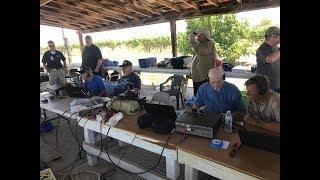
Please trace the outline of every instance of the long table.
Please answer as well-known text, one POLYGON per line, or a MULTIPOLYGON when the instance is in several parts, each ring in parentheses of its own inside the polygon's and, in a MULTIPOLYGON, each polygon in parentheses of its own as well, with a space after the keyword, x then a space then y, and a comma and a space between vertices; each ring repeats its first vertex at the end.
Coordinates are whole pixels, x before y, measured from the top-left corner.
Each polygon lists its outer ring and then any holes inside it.
MULTIPOLYGON (((137 66, 133 66, 133 71, 136 72, 158 73, 167 74, 174 74, 190 76, 191 74, 191 69, 168 69, 155 67, 141 68, 137 66)), ((225 73, 227 78, 238 78, 247 79, 255 75, 255 73, 242 69, 233 68, 231 72, 227 71, 225 73)), ((110 70, 114 70, 118 71, 122 69, 118 66, 108 66, 107 69, 110 70)), ((70 64, 70 68, 80 68, 81 64, 79 63, 72 63, 74 64, 70 64)))
MULTIPOLYGON (((110 160, 105 151, 100 152, 100 147, 94 145, 99 138, 95 138, 95 133, 103 134, 123 142, 129 143, 135 146, 152 152, 158 154, 160 154, 166 142, 168 135, 162 135, 156 134, 150 131, 141 131, 136 123, 137 115, 133 116, 126 115, 114 128, 104 124, 103 123, 100 130, 100 124, 102 123, 85 118, 81 118, 76 114, 71 117, 78 121, 78 125, 84 128, 84 137, 83 148, 91 155, 87 155, 88 164, 92 166, 96 165, 97 160, 96 156, 100 154, 100 158, 110 161, 110 160), (110 130, 108 134, 107 133, 110 127, 110 130)), ((157 174, 149 173, 141 174, 140 176, 146 179, 176 179, 180 173, 180 166, 177 161, 176 150, 177 143, 182 139, 183 135, 175 132, 170 138, 164 149, 162 156, 166 157, 166 177, 162 177, 157 174)), ((64 113, 69 109, 69 105, 75 98, 63 98, 65 99, 56 100, 45 103, 40 103, 40 108, 62 115, 69 118, 71 114, 70 112, 64 113)), ((133 172, 141 172, 146 169, 122 159, 118 166, 133 172)), ((119 162, 119 157, 109 155, 113 162, 119 162)))
MULTIPOLYGON (((221 179, 280 179, 280 155, 248 147, 243 147, 237 152, 233 158, 227 156, 231 149, 231 145, 236 142, 240 142, 237 133, 226 134, 221 127, 216 136, 217 138, 231 142, 228 149, 215 150, 209 147, 209 139, 190 135, 183 143, 179 144, 179 142, 182 138, 183 134, 175 132, 170 139, 167 145, 164 149, 163 155, 166 159, 166 178, 176 179, 179 175, 180 171, 180 164, 185 164, 185 179, 197 179, 197 171, 199 170, 221 179)), ((101 133, 143 149, 160 154, 165 144, 168 135, 162 135, 154 133, 150 131, 141 131, 137 125, 136 120, 139 114, 135 115, 126 115, 114 128, 107 125, 101 125, 101 133), (107 133, 110 127, 109 133, 107 133)), ((96 121, 84 118, 80 119, 76 114, 72 118, 79 120, 78 125, 84 128, 84 137, 83 148, 91 154, 99 157, 109 161, 110 160, 105 151, 100 154, 100 147, 95 146, 95 133, 100 133, 100 123, 96 121)), ((74 98, 64 98, 66 99, 55 100, 48 103, 41 103, 40 108, 62 115, 63 113, 65 117, 69 117, 71 113, 64 113, 69 108, 69 104, 74 98)), ((122 160, 119 166, 134 172, 140 172, 144 170, 143 168, 126 161, 122 160)), ((147 173, 139 175, 146 179, 163 179, 165 178, 151 173, 147 173)), ((97 158, 87 155, 89 165, 94 166, 97 162, 97 158)), ((109 155, 113 162, 118 162, 119 157, 109 155)))

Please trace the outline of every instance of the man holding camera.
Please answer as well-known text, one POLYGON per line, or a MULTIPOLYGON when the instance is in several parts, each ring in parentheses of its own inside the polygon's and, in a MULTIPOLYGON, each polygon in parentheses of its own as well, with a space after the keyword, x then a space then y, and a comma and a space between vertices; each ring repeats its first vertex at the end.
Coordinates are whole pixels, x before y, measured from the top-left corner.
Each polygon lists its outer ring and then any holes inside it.
POLYGON ((194 95, 196 95, 199 87, 203 84, 203 83, 208 82, 208 72, 210 69, 214 67, 216 56, 216 52, 215 47, 211 38, 209 30, 205 29, 203 29, 197 33, 193 33, 189 38, 189 41, 194 51, 194 57, 192 63, 191 71, 193 83, 194 91, 194 95))

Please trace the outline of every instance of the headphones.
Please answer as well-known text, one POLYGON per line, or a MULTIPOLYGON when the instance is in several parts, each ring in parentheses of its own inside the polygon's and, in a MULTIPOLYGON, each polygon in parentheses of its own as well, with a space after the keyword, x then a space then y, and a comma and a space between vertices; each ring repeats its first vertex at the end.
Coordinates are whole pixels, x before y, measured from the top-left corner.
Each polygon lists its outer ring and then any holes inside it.
POLYGON ((268 87, 264 85, 262 81, 259 81, 256 77, 252 77, 252 79, 257 86, 258 87, 258 91, 259 95, 263 95, 266 94, 266 93, 268 89, 268 87))

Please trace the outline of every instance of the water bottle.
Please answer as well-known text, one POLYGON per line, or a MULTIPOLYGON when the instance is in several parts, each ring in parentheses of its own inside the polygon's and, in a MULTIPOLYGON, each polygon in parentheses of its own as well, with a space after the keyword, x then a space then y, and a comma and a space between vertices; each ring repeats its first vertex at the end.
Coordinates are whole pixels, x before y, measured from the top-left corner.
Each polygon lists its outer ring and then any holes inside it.
POLYGON ((230 111, 227 111, 226 115, 225 116, 225 122, 224 129, 227 133, 231 133, 232 131, 232 123, 233 119, 232 115, 230 111))

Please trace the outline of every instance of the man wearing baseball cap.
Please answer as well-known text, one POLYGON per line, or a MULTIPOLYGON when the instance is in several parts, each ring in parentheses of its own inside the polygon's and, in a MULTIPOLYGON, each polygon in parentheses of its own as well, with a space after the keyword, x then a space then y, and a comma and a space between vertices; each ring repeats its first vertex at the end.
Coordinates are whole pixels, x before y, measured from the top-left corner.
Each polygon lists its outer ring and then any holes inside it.
POLYGON ((214 67, 216 56, 216 52, 214 44, 210 36, 210 33, 208 29, 204 29, 196 33, 195 33, 189 37, 189 40, 194 52, 194 57, 192 63, 191 72, 193 83, 194 91, 194 95, 196 95, 199 87, 203 84, 203 83, 208 82, 208 72, 210 69, 214 67))
POLYGON ((80 73, 83 80, 84 81, 83 86, 86 92, 97 96, 105 96, 107 95, 106 88, 102 79, 100 76, 94 75, 90 67, 84 67, 78 72, 80 73))
POLYGON ((117 95, 126 91, 128 87, 131 89, 136 91, 139 92, 141 88, 141 80, 139 76, 133 72, 132 65, 132 63, 128 60, 124 60, 122 64, 120 66, 122 70, 123 76, 119 79, 114 91, 117 95))
POLYGON ((85 38, 85 41, 86 45, 83 50, 82 57, 82 68, 89 67, 93 70, 93 74, 97 75, 101 77, 102 75, 100 68, 103 59, 102 56, 100 49, 95 45, 92 43, 92 39, 91 36, 87 35, 85 38))
POLYGON ((280 42, 280 28, 276 27, 277 26, 272 26, 267 29, 264 37, 265 39, 262 45, 257 49, 256 54, 256 58, 257 66, 256 73, 259 74, 266 75, 268 78, 270 82, 270 88, 279 93, 280 93, 280 47, 278 47, 278 46, 280 42))

